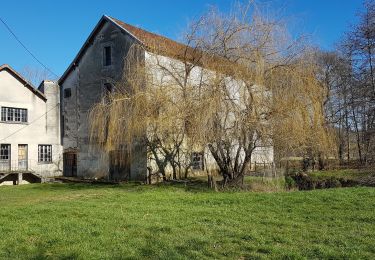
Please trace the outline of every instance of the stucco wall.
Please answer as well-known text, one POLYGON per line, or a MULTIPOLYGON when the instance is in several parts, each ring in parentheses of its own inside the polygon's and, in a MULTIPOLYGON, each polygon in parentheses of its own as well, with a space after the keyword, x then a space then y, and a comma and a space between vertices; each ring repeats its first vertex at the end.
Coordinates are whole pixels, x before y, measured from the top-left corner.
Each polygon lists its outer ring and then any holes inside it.
POLYGON ((56 84, 52 82, 46 82, 45 89, 47 101, 43 100, 28 89, 10 73, 6 70, 0 71, 0 107, 10 107, 27 109, 28 117, 28 123, 0 122, 0 144, 11 144, 11 164, 13 169, 17 169, 18 165, 18 144, 28 144, 28 168, 45 177, 60 175, 59 166, 62 167, 61 147, 60 143, 59 120, 59 92, 56 84), (38 144, 52 145, 52 156, 53 162, 48 164, 38 162, 38 144))
MULTIPOLYGON (((153 78, 157 83, 159 85, 167 85, 171 82, 170 84, 176 84, 175 79, 163 70, 165 68, 170 72, 174 72, 178 75, 184 75, 185 72, 184 63, 178 60, 171 58, 147 52, 145 54, 145 63, 148 70, 152 72, 153 78), (161 65, 163 69, 160 68, 161 65)), ((258 163, 264 163, 269 164, 274 162, 274 150, 272 145, 260 146, 254 149, 251 160, 251 164, 258 163)), ((190 85, 195 86, 204 85, 207 80, 208 82, 215 73, 213 71, 197 66, 196 65, 190 73, 188 80, 190 85)), ((229 89, 229 93, 234 100, 240 100, 239 96, 243 94, 242 84, 228 77, 226 83, 229 89)), ((205 168, 210 171, 214 171, 218 169, 217 164, 210 152, 206 147, 203 151, 191 151, 194 152, 203 152, 205 164, 205 168)), ((157 169, 157 166, 154 161, 149 160, 147 165, 153 169, 157 169)), ((167 170, 167 174, 171 174, 171 166, 167 170)), ((244 152, 240 156, 244 157, 244 152)), ((257 89, 257 86, 253 87, 257 89)))

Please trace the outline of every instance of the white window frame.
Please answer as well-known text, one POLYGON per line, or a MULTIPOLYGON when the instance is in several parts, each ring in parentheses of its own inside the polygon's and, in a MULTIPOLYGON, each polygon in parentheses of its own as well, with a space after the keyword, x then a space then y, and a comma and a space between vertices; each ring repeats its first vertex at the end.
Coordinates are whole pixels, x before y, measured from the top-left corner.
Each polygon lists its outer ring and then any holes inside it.
POLYGON ((28 123, 28 113, 27 109, 23 108, 5 107, 1 107, 0 120, 0 122, 11 123, 24 123, 22 124, 28 123))
POLYGON ((52 163, 52 145, 43 144, 39 144, 38 147, 38 163, 47 164, 52 163))
POLYGON ((9 161, 11 158, 11 144, 0 144, 0 161, 9 161), (7 154, 5 155, 4 151, 7 151, 7 154), (5 158, 6 157, 8 158, 5 158))

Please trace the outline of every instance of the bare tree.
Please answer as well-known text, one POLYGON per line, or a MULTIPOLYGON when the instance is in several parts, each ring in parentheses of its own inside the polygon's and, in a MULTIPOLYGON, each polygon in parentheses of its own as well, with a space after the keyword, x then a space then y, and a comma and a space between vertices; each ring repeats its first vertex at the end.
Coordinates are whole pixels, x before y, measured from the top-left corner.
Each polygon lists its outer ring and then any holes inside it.
POLYGON ((375 1, 366 1, 364 4, 365 10, 359 14, 360 20, 358 24, 353 26, 346 34, 338 49, 342 57, 349 61, 351 66, 350 83, 348 86, 349 99, 346 107, 350 112, 349 123, 351 126, 351 130, 355 135, 357 152, 359 161, 363 164, 367 164, 374 161, 375 155, 373 152, 375 145, 375 66, 374 62, 375 58, 375 1))
POLYGON ((27 66, 25 66, 21 71, 21 73, 25 78, 26 79, 35 86, 37 87, 43 80, 48 80, 46 79, 52 80, 56 80, 56 76, 51 75, 51 74, 48 70, 44 69, 40 69, 35 67, 27 66))
POLYGON ((317 51, 316 56, 319 68, 318 77, 327 88, 324 104, 326 120, 336 132, 337 141, 336 139, 338 157, 342 165, 345 160, 350 162, 351 156, 351 138, 352 131, 351 127, 350 100, 351 98, 349 89, 352 83, 352 77, 353 73, 350 61, 337 52, 329 52, 317 51))
POLYGON ((106 101, 96 105, 91 112, 91 140, 96 140, 105 150, 110 151, 123 144, 130 148, 135 143, 147 145, 150 159, 155 162, 158 171, 165 177, 167 167, 172 167, 173 178, 177 177, 177 169, 188 170, 191 165, 189 154, 193 151, 205 151, 208 156, 212 157, 225 183, 240 184, 249 167, 254 150, 258 147, 276 147, 279 153, 310 151, 315 154, 325 153, 330 143, 330 135, 324 119, 323 102, 325 95, 324 87, 316 77, 317 69, 312 53, 299 41, 291 41, 286 35, 285 26, 277 21, 265 18, 257 8, 251 4, 238 6, 229 14, 220 13, 215 7, 199 19, 191 23, 185 37, 185 45, 178 44, 172 49, 160 42, 152 46, 134 46, 127 59, 123 80, 116 85, 116 90, 107 97, 106 101), (145 53, 145 57, 141 59, 139 53, 145 53))

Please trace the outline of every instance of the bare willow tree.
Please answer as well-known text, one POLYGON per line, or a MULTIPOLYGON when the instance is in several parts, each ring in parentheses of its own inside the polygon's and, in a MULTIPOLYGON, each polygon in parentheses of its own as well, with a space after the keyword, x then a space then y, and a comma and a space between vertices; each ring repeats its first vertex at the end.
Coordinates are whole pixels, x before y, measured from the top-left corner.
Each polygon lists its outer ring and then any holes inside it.
POLYGON ((110 151, 121 145, 131 146, 135 143, 146 145, 148 149, 150 160, 156 164, 158 173, 166 177, 166 168, 171 167, 175 178, 177 172, 186 171, 191 167, 190 155, 191 151, 206 151, 206 157, 211 157, 225 183, 239 184, 248 170, 255 149, 259 147, 275 147, 279 153, 308 152, 321 155, 328 149, 330 142, 329 132, 325 124, 323 111, 324 87, 316 76, 316 66, 314 58, 300 41, 292 41, 287 37, 285 26, 277 21, 265 18, 254 4, 244 5, 238 4, 230 14, 224 14, 213 8, 205 15, 190 24, 189 29, 185 35, 185 44, 165 44, 159 41, 150 46, 134 45, 127 58, 123 79, 116 84, 116 90, 93 108, 91 115, 91 139, 97 141, 105 150, 110 151))
POLYGON ((294 153, 303 153, 313 157, 322 158, 327 151, 332 148, 332 134, 325 122, 323 106, 325 95, 325 87, 316 76, 318 68, 313 54, 303 43, 302 39, 290 40, 284 24, 268 19, 257 10, 255 5, 238 5, 234 12, 228 15, 219 13, 215 8, 192 28, 200 28, 188 37, 194 39, 194 44, 214 58, 201 60, 204 67, 213 68, 213 76, 209 78, 209 85, 202 100, 206 107, 205 111, 196 121, 196 125, 201 124, 198 132, 203 133, 202 143, 207 145, 219 168, 222 175, 236 183, 244 177, 255 149, 264 146, 274 146, 279 154, 294 153))
POLYGON ((116 83, 114 92, 108 94, 101 103, 97 104, 90 113, 91 120, 91 140, 94 140, 107 151, 117 150, 121 146, 125 145, 131 153, 132 145, 136 142, 147 147, 148 156, 151 163, 148 168, 150 174, 161 174, 166 180, 168 167, 172 169, 172 178, 177 179, 177 173, 182 174, 186 177, 190 165, 190 151, 186 139, 186 118, 193 108, 189 102, 192 101, 190 88, 192 87, 188 80, 193 65, 189 71, 187 64, 183 64, 179 61, 172 62, 163 56, 165 49, 158 45, 149 46, 133 45, 126 58, 123 80, 116 83), (145 60, 148 54, 147 63, 145 60))

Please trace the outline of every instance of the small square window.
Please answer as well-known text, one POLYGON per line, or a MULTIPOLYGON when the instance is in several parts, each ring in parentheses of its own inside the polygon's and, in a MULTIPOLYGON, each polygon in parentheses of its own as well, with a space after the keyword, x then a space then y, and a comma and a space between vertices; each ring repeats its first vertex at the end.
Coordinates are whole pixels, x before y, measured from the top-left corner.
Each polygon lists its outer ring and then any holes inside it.
POLYGON ((9 144, 1 144, 0 147, 0 160, 8 160, 10 159, 11 149, 11 145, 9 144))
POLYGON ((68 98, 71 97, 71 88, 68 88, 64 89, 64 98, 68 98))
POLYGON ((39 163, 51 163, 52 161, 52 145, 38 145, 38 159, 39 163))
POLYGON ((202 152, 193 152, 192 155, 192 169, 195 170, 204 170, 204 153, 202 152))

